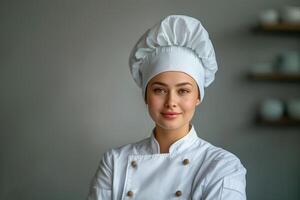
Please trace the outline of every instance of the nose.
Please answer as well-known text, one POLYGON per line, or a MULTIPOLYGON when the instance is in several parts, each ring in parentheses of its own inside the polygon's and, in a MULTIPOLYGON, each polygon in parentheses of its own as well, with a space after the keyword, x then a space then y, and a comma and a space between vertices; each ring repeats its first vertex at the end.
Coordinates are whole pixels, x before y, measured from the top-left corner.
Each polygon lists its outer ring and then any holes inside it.
POLYGON ((176 102, 176 94, 173 92, 171 91, 167 94, 169 95, 166 95, 165 107, 169 108, 174 107, 176 107, 177 103, 176 102))

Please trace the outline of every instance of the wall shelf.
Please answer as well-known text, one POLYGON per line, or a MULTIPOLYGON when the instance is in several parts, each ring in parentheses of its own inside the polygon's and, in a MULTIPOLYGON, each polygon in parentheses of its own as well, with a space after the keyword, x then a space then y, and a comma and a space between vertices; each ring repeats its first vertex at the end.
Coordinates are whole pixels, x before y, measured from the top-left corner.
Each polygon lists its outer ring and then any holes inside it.
POLYGON ((267 120, 260 117, 257 117, 256 122, 261 125, 272 126, 300 126, 300 120, 294 119, 292 119, 286 116, 282 117, 281 119, 277 120, 267 120))
MULTIPOLYGON (((280 22, 281 23, 271 25, 265 24, 258 24, 252 28, 253 33, 264 34, 270 36, 274 35, 283 36, 296 36, 299 40, 300 32, 300 23, 296 23, 292 24, 280 22)), ((272 81, 280 83, 287 82, 300 82, 300 73, 288 74, 282 73, 277 70, 269 73, 258 73, 252 72, 247 74, 248 78, 253 81, 272 81)), ((283 117, 277 120, 268 120, 261 117, 258 111, 256 113, 255 122, 257 125, 273 127, 300 127, 300 119, 296 119, 292 118, 288 115, 286 109, 283 117)))
POLYGON ((294 24, 283 23, 280 23, 272 25, 264 24, 259 24, 255 26, 252 30, 253 32, 258 33, 264 33, 281 34, 298 35, 299 37, 300 33, 300 23, 294 24))
POLYGON ((267 81, 278 81, 295 82, 300 82, 300 73, 298 74, 290 74, 274 73, 266 74, 268 73, 262 74, 257 74, 249 73, 248 76, 248 78, 252 80, 267 81))

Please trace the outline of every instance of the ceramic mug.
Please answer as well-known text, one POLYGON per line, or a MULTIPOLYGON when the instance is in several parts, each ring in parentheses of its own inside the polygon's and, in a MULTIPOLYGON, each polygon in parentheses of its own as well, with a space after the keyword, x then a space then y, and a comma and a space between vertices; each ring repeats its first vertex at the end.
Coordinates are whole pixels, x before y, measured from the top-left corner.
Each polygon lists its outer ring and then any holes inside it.
POLYGON ((292 99, 287 101, 287 112, 289 117, 296 120, 300 120, 300 99, 292 99))
POLYGON ((273 68, 273 64, 271 63, 267 63, 267 62, 265 63, 257 63, 252 65, 250 71, 253 74, 270 74, 274 71, 273 68))
POLYGON ((277 10, 273 9, 267 9, 269 10, 265 10, 260 13, 259 18, 260 22, 263 24, 277 24, 279 20, 279 14, 277 10))
POLYGON ((291 74, 300 73, 300 53, 297 51, 288 51, 281 53, 278 57, 278 66, 277 66, 279 71, 286 74, 291 74))
POLYGON ((281 18, 283 22, 290 23, 300 23, 300 7, 298 6, 286 6, 282 9, 281 14, 281 18))
POLYGON ((277 99, 268 99, 263 101, 260 107, 260 114, 263 119, 271 121, 275 121, 278 120, 283 117, 284 111, 284 104, 281 100, 277 99))

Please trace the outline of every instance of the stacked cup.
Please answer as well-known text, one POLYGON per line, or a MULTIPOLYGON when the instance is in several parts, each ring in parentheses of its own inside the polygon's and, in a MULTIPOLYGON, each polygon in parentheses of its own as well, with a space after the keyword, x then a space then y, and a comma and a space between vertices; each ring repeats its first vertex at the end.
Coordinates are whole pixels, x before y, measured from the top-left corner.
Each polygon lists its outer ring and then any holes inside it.
POLYGON ((300 52, 296 51, 285 51, 278 56, 277 63, 277 68, 278 72, 285 74, 299 74, 300 72, 300 52))
POLYGON ((279 11, 276 9, 267 9, 262 11, 259 16, 259 19, 262 24, 271 25, 278 24, 280 21, 284 23, 291 24, 299 24, 300 22, 300 7, 298 6, 286 6, 284 7, 279 11))

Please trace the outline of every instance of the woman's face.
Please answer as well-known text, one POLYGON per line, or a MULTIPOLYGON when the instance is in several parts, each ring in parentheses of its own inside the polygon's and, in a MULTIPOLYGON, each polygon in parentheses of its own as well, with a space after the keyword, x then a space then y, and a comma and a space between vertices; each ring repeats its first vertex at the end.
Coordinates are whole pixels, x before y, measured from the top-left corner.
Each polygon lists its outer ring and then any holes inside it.
POLYGON ((181 72, 169 71, 158 74, 150 80, 147 86, 146 97, 146 103, 148 106, 149 113, 156 125, 163 129, 168 130, 173 130, 181 128, 184 126, 188 126, 194 114, 196 106, 200 104, 198 87, 194 79, 185 73, 181 72))

